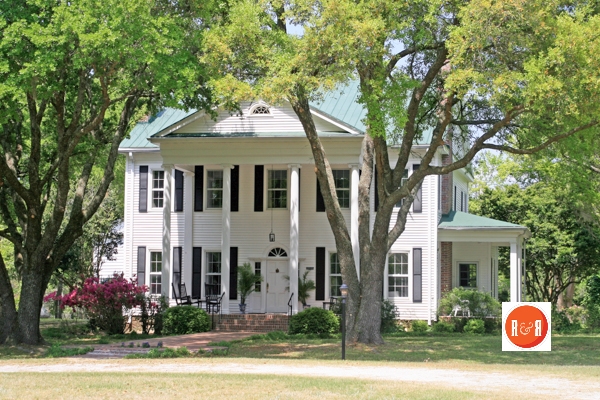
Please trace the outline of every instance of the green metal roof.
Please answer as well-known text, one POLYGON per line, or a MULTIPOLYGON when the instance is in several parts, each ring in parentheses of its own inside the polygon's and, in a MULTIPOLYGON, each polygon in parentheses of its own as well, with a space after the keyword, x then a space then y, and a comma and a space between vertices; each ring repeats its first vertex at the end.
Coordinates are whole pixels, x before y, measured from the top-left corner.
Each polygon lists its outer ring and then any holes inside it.
POLYGON ((463 229, 519 229, 526 230, 527 228, 520 225, 497 220, 458 211, 452 211, 448 214, 443 215, 438 226, 439 229, 454 229, 458 230, 463 229))
POLYGON ((170 108, 166 108, 150 118, 148 121, 142 121, 138 122, 129 135, 129 137, 123 140, 120 145, 120 149, 139 148, 157 148, 159 147, 149 142, 147 139, 156 133, 172 125, 196 112, 195 110, 186 111, 170 108))
POLYGON ((357 103, 357 99, 359 95, 359 86, 358 81, 353 81, 345 85, 341 85, 334 91, 326 93, 321 100, 313 102, 310 106, 317 111, 326 114, 355 129, 363 133, 367 130, 363 122, 366 112, 362 104, 357 103))

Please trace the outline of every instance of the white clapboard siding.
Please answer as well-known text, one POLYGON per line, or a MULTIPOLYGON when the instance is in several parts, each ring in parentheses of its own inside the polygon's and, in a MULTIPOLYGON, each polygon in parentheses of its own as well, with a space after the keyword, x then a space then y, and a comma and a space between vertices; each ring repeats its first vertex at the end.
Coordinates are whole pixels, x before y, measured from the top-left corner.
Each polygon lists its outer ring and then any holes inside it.
MULTIPOLYGON (((463 170, 453 171, 453 183, 456 188, 456 199, 453 199, 453 210, 467 212, 468 208, 468 179, 465 174, 463 170), (461 191, 463 194, 464 201, 463 210, 461 209, 461 191)), ((454 188, 452 194, 454 197, 454 188)))
POLYGON ((498 280, 496 276, 492 278, 491 271, 491 261, 492 255, 490 243, 468 243, 454 242, 452 251, 453 261, 453 286, 459 286, 459 280, 458 263, 469 263, 474 262, 478 264, 477 273, 477 280, 478 290, 491 293, 492 287, 497 287, 496 280, 492 284, 492 279, 498 280))
MULTIPOLYGON (((215 120, 208 115, 204 115, 177 130, 177 133, 228 133, 251 132, 303 132, 303 127, 288 102, 277 106, 270 107, 270 114, 266 115, 249 115, 252 103, 245 102, 241 106, 243 115, 228 112, 224 110, 220 110, 215 120)), ((343 130, 340 128, 315 116, 314 118, 317 131, 332 132, 338 132, 343 130)))

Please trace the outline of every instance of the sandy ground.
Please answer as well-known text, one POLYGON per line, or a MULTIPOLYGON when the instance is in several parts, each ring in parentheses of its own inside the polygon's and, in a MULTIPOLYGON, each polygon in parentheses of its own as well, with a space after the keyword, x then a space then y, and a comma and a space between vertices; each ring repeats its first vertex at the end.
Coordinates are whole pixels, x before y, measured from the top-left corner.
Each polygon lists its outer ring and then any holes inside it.
MULTIPOLYGON (((187 373, 257 374, 323 377, 376 380, 385 380, 422 383, 430 383, 436 386, 450 386, 462 389, 486 391, 520 393, 524 395, 540 395, 552 398, 587 399, 600 399, 600 382, 582 379, 572 380, 563 378, 523 376, 515 373, 481 372, 431 367, 417 367, 395 366, 305 364, 300 361, 292 363, 283 363, 275 361, 248 363, 225 360, 187 360, 179 359, 175 361, 161 360, 159 369, 163 372, 178 373, 183 370, 187 373)), ((150 360, 102 360, 80 359, 62 359, 45 362, 0 362, 0 373, 36 372, 41 373, 107 372, 156 373, 156 364, 150 360)))

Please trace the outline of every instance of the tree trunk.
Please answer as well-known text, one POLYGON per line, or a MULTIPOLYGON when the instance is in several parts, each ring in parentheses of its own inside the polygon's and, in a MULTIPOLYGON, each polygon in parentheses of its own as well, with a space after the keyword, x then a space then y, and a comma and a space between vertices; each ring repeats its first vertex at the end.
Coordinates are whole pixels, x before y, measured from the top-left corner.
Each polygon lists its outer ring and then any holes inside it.
POLYGON ((12 335, 17 325, 17 313, 14 298, 14 294, 6 266, 1 253, 0 254, 0 345, 12 341, 12 335))
POLYGON ((44 343, 39 327, 41 307, 42 307, 44 293, 47 286, 47 282, 43 275, 39 270, 43 264, 43 260, 38 260, 29 259, 29 263, 24 266, 22 278, 21 292, 17 322, 17 328, 13 334, 14 339, 19 343, 23 343, 31 345, 36 345, 44 343))

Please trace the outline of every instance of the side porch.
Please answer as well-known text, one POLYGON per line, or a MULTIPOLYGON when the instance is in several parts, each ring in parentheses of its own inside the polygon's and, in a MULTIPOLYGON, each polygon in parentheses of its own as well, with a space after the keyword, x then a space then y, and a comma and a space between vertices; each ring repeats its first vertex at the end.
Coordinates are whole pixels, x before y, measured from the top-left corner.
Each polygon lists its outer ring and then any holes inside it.
POLYGON ((476 289, 487 293, 498 299, 498 251, 500 247, 510 247, 510 301, 525 301, 524 285, 526 262, 524 243, 531 235, 527 227, 456 211, 452 211, 443 215, 438 226, 438 259, 440 283, 438 287, 441 295, 456 287, 462 287, 476 289))

